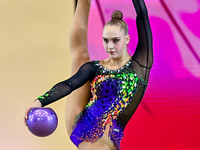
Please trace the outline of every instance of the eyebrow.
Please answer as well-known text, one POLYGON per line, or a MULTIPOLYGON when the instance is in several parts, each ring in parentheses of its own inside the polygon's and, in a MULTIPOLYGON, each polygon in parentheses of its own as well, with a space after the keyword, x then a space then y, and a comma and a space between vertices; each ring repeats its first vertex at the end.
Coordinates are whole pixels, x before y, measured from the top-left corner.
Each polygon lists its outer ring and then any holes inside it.
MULTIPOLYGON (((111 38, 114 39, 119 38, 121 37, 113 37, 115 38, 111 38)), ((109 39, 104 37, 103 37, 103 39, 109 39)))

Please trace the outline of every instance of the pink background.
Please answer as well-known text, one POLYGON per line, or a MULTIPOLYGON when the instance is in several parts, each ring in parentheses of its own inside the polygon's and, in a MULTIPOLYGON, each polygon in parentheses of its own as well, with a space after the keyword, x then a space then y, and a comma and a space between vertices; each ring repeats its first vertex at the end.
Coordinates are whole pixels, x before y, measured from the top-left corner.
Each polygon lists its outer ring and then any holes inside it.
MULTIPOLYGON (((144 98, 133 117, 129 122, 125 130, 125 136, 121 144, 122 150, 200 150, 200 66, 200 10, 200 0, 177 0, 145 0, 148 9, 153 35, 154 63, 150 76, 149 84, 144 98)), ((108 21, 113 10, 120 9, 124 14, 124 20, 128 23, 131 39, 129 46, 129 51, 132 55, 137 43, 137 36, 136 23, 135 19, 136 15, 131 0, 108 0, 97 0, 92 3, 89 26, 89 35, 88 42, 90 53, 92 59, 103 59, 108 57, 103 48, 102 39, 102 33, 103 25, 108 21)))
MULTIPOLYGON (((41 138, 32 135, 23 123, 23 116, 26 108, 32 105, 35 98, 50 89, 53 85, 70 77, 71 58, 69 48, 69 34, 73 25, 74 11, 74 0, 61 0, 57 1, 53 0, 0 0, 0 108, 0 116, 1 120, 0 129, 0 150, 77 150, 76 146, 71 142, 66 131, 65 122, 65 109, 69 102, 66 98, 48 106, 54 109, 59 118, 58 127, 54 133, 49 137, 41 138)), ((200 60, 199 62, 200 54, 200 0, 145 0, 148 8, 153 35, 154 57, 154 64, 151 72, 149 84, 144 99, 126 128, 125 135, 121 145, 123 150, 200 150, 200 60)), ((134 50, 137 43, 137 32, 135 24, 135 13, 132 5, 131 0, 93 0, 90 16, 89 31, 89 46, 90 54, 92 59, 102 59, 108 57, 104 51, 102 41, 102 36, 103 22, 109 20, 112 11, 116 9, 122 10, 130 28, 131 42, 129 45, 130 54, 134 50), (102 11, 101 16, 96 2, 99 2, 102 11)))

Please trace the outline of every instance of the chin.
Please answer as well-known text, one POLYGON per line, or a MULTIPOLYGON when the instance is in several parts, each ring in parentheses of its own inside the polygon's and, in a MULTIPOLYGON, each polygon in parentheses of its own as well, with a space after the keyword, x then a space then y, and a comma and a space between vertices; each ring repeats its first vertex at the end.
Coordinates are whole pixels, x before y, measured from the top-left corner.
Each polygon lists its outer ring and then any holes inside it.
POLYGON ((115 59, 120 58, 120 56, 116 55, 111 55, 108 57, 115 59))

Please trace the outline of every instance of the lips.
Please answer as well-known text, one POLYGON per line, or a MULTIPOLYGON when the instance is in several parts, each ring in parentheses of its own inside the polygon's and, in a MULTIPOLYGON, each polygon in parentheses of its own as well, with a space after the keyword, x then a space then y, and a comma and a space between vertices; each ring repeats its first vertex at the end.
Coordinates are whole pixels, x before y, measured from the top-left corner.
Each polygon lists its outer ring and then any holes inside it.
POLYGON ((114 54, 116 52, 109 52, 110 54, 114 54))

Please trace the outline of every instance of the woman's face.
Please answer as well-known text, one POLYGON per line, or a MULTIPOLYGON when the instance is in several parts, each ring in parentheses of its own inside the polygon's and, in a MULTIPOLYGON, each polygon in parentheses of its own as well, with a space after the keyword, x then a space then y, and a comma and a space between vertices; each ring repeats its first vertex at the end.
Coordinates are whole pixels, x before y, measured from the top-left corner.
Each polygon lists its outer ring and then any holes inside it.
POLYGON ((125 35, 125 32, 120 26, 116 25, 108 25, 104 27, 103 34, 103 44, 106 51, 111 58, 119 58, 124 55, 127 51, 127 44, 128 44, 130 40, 130 36, 129 35, 125 35))

